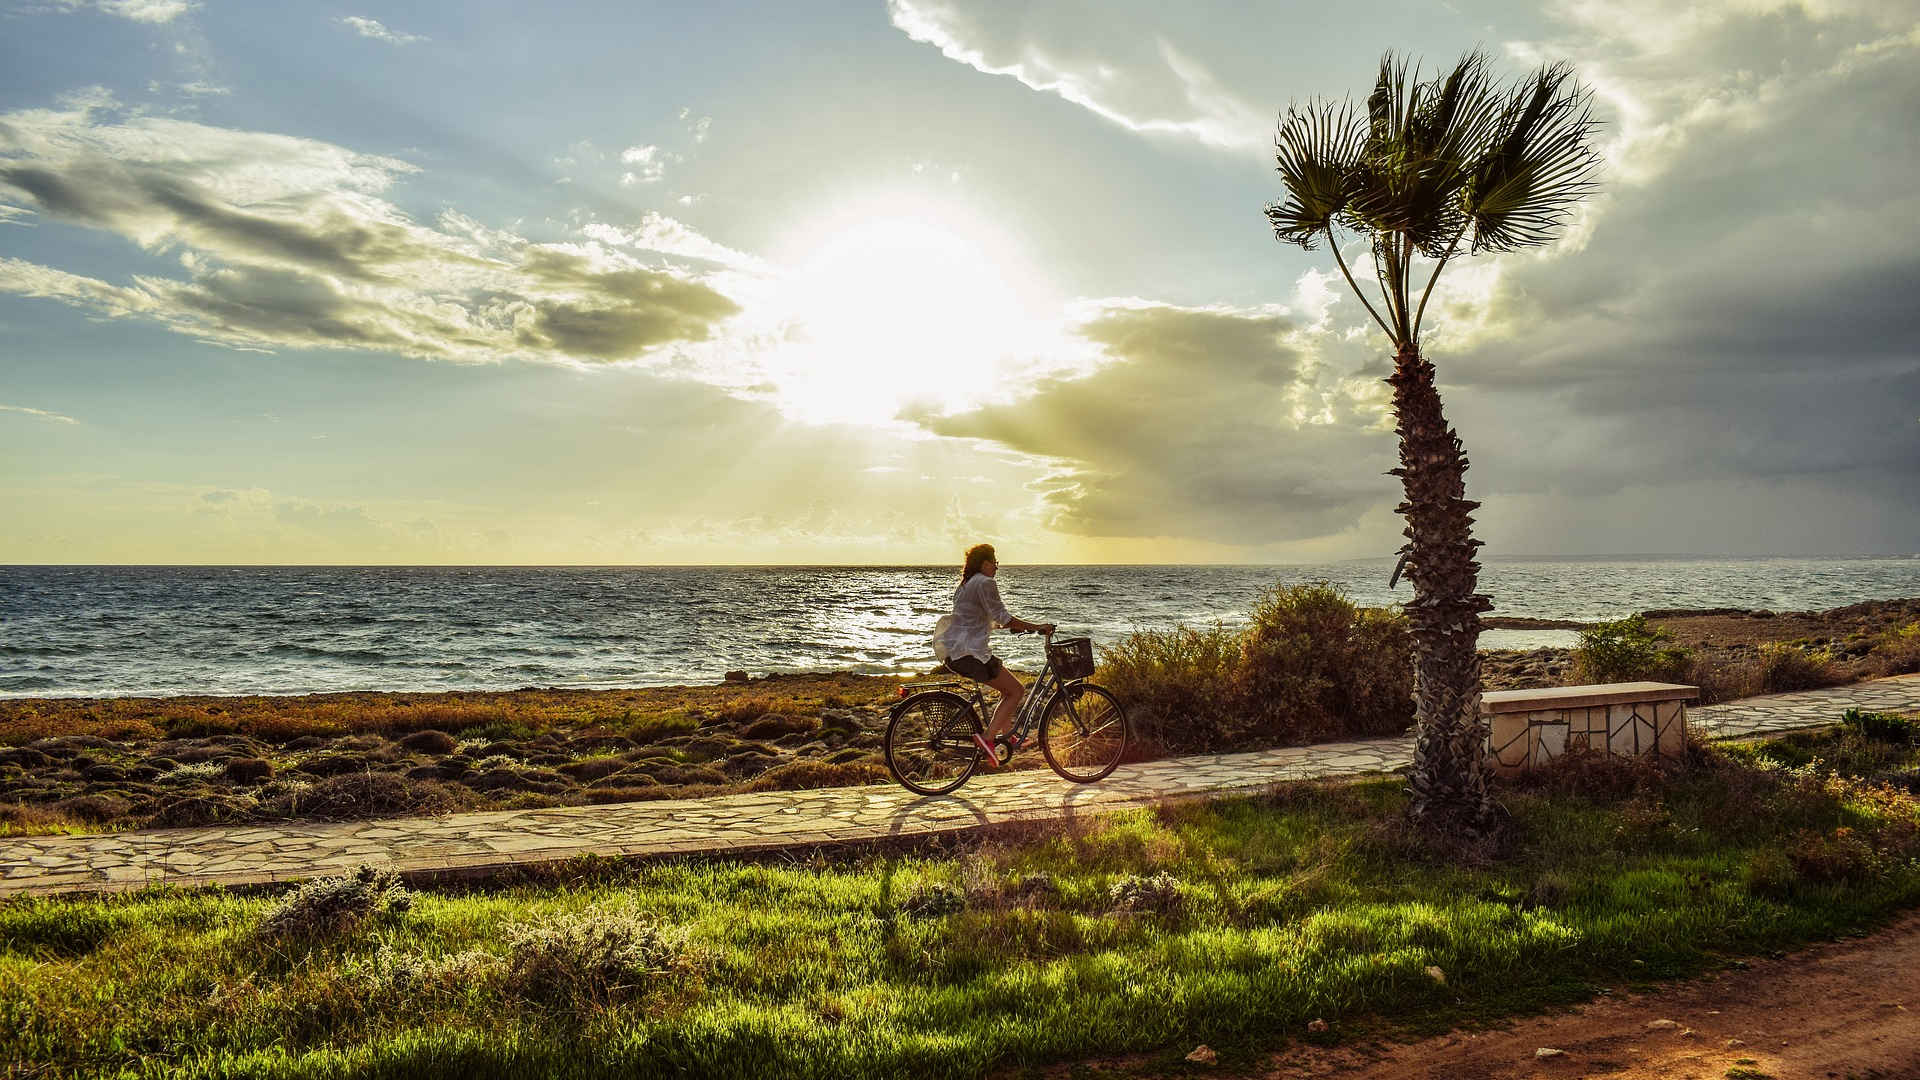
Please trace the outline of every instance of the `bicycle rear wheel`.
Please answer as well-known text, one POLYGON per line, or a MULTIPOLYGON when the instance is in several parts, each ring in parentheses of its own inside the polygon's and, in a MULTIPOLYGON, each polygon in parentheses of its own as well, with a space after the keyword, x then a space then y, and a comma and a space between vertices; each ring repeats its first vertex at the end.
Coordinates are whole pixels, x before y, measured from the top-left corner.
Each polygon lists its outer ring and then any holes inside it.
POLYGON ((885 760, 890 773, 901 785, 921 795, 942 795, 957 789, 972 775, 984 755, 972 739, 975 733, 984 731, 976 711, 963 697, 946 691, 930 691, 913 696, 897 709, 888 727, 884 742, 885 760))
POLYGON ((1062 777, 1078 783, 1089 783, 1107 777, 1121 761, 1129 743, 1129 728, 1123 711, 1114 695, 1102 687, 1084 682, 1067 685, 1048 703, 1040 727, 1040 745, 1050 766, 1062 777))

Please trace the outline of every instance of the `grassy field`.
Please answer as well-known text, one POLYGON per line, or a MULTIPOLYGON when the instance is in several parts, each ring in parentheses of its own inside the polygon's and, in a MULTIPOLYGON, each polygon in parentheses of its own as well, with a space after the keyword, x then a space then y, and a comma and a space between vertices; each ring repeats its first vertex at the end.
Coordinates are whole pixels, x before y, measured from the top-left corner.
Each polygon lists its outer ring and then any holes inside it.
POLYGON ((1502 794, 1511 825, 1493 845, 1438 848, 1402 828, 1400 782, 1286 786, 1269 796, 1001 832, 950 855, 871 854, 812 865, 687 861, 634 868, 582 863, 537 882, 411 894, 374 874, 275 896, 163 891, 106 899, 0 903, 0 1058, 17 1076, 479 1076, 962 1077, 1138 1051, 1167 1063, 1204 1041, 1231 1063, 1298 1037, 1334 1040, 1391 1029, 1432 1030, 1585 999, 1601 987, 1639 984, 1865 927, 1920 900, 1920 806, 1907 791, 1917 763, 1903 727, 1891 721, 1744 747, 1703 749, 1685 773, 1607 761, 1562 769, 1502 794))

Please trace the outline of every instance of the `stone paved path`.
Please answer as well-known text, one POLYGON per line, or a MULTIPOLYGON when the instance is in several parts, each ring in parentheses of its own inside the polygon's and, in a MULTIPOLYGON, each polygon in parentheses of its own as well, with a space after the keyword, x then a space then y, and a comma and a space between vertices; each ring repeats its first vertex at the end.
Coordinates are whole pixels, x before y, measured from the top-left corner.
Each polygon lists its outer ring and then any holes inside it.
MULTIPOLYGON (((1389 772, 1405 766, 1411 757, 1411 736, 1242 753, 1185 757, 1123 767, 1098 785, 1072 785, 1044 769, 978 776, 953 796, 922 799, 894 785, 737 795, 701 800, 649 802, 340 823, 295 823, 0 840, 0 896, 122 891, 162 882, 184 885, 251 884, 335 874, 367 862, 419 873, 479 872, 577 857, 731 853, 936 834, 1009 821, 1067 818, 1171 800, 1205 798, 1258 790, 1280 781, 1389 772)), ((1835 724, 1845 708, 1920 710, 1920 674, 1844 687, 1780 695, 1691 710, 1690 723, 1709 737, 1730 738, 1835 724)))

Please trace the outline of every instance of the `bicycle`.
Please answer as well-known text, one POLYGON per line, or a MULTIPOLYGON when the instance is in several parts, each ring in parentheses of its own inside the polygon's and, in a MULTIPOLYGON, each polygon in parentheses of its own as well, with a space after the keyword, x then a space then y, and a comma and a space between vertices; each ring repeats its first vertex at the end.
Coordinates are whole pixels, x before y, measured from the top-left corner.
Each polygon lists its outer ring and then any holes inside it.
MULTIPOLYGON (((1050 767, 1063 778, 1078 783, 1091 783, 1107 777, 1121 761, 1130 740, 1129 726, 1117 699, 1109 690, 1086 681, 1093 672, 1092 644, 1089 638, 1066 638, 1056 641, 1048 634, 1044 666, 1016 713, 1014 726, 994 747, 1000 764, 1010 762, 1014 746, 1023 745, 1037 721, 1039 745, 1050 767)), ((921 795, 944 795, 957 789, 971 777, 986 756, 973 737, 985 733, 986 700, 979 684, 963 678, 901 686, 902 700, 891 707, 884 743, 886 765, 894 778, 906 788, 921 795)))

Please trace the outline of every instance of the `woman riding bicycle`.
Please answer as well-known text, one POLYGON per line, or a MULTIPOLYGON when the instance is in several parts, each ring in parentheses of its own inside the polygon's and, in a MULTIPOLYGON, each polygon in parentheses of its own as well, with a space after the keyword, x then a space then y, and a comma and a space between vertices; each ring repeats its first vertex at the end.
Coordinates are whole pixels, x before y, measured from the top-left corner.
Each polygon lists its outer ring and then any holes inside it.
POLYGON ((997 769, 1002 761, 995 745, 1010 729, 1025 690, 1016 677, 991 653, 990 632, 996 625, 1018 632, 1039 632, 1050 636, 1056 627, 1050 623, 1031 623, 1013 616, 1002 602, 995 580, 998 565, 993 546, 982 543, 966 551, 962 580, 955 593, 953 612, 935 632, 935 651, 949 670, 1000 691, 1001 699, 985 735, 973 735, 989 763, 997 769))

